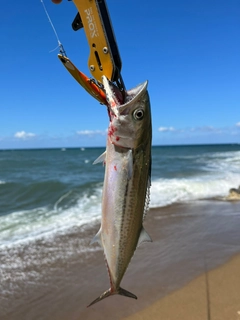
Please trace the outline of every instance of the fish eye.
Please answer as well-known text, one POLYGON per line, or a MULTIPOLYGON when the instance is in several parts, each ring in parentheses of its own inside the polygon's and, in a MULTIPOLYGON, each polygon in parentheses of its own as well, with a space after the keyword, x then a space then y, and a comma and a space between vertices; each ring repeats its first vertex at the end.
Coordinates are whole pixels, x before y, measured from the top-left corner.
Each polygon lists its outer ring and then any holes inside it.
POLYGON ((135 120, 142 120, 144 115, 144 110, 140 108, 138 109, 137 109, 133 112, 133 116, 135 120))

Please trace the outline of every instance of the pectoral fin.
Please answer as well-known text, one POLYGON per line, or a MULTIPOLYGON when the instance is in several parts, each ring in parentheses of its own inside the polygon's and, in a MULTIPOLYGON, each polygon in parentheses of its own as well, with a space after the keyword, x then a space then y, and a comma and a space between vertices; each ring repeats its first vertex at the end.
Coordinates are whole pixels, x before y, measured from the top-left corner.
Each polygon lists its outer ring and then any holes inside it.
POLYGON ((132 177, 133 169, 133 159, 132 150, 129 150, 127 154, 127 165, 128 179, 129 181, 132 177))
POLYGON ((106 155, 106 151, 98 157, 93 163, 93 165, 97 164, 98 163, 102 163, 100 162, 105 163, 106 155))

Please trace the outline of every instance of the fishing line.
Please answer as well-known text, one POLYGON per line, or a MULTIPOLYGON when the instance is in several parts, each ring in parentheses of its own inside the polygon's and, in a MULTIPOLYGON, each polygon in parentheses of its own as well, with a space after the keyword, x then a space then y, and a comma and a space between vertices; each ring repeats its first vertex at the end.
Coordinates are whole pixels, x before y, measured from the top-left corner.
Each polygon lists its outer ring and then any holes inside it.
POLYGON ((62 44, 59 39, 58 35, 52 21, 50 17, 43 1, 44 0, 40 0, 41 4, 42 2, 43 8, 50 24, 56 37, 58 44, 58 46, 54 49, 49 52, 51 52, 55 51, 59 46, 60 53, 64 56, 67 57, 66 53, 62 44))

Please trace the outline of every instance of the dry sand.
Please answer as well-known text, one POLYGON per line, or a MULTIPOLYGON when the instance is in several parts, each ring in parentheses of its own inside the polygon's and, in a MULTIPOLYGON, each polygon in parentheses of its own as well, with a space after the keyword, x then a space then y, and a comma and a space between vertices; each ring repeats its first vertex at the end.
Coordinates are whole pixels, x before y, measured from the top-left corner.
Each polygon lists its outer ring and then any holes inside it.
POLYGON ((222 266, 216 269, 201 275, 182 288, 161 299, 152 305, 137 313, 124 319, 125 320, 146 320, 150 319, 175 320, 240 320, 240 255, 238 255, 222 266))

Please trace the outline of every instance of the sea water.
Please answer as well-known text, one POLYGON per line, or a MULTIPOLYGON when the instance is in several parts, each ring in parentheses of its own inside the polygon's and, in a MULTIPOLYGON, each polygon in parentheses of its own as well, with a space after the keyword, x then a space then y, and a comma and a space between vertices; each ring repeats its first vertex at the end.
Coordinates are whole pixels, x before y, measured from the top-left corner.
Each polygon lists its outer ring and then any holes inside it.
MULTIPOLYGON (((72 149, 65 148, 61 149, 21 150, 0 150, 0 248, 15 246, 53 236, 59 233, 63 234, 70 232, 72 227, 89 225, 99 220, 101 215, 101 199, 104 174, 104 165, 92 165, 93 161, 103 152, 105 148, 78 148, 72 149)), ((230 188, 237 188, 240 183, 240 145, 203 145, 181 146, 157 146, 152 148, 152 174, 150 207, 161 207, 181 202, 218 197, 223 197, 227 195, 230 188)))

